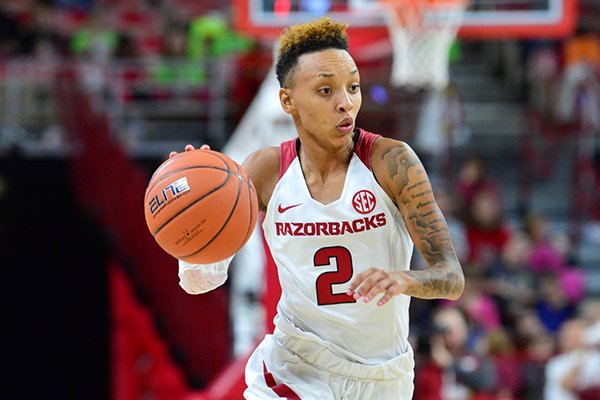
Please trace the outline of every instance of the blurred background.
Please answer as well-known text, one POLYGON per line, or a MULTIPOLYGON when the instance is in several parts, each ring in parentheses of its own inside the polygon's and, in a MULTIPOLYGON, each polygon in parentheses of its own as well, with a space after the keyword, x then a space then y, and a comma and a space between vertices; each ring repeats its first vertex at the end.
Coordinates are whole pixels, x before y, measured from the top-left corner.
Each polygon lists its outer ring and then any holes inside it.
MULTIPOLYGON (((600 399, 600 312, 600 0, 500 0, 446 1, 461 11, 427 31, 422 20, 412 24, 388 17, 417 2, 397 2, 395 11, 370 0, 229 0, 0 0, 0 261, 4 274, 5 382, 0 389, 0 399, 241 399, 245 357, 270 328, 278 293, 275 270, 259 230, 233 262, 227 284, 207 295, 189 296, 178 287, 177 261, 160 250, 144 224, 143 195, 150 176, 171 150, 206 143, 241 162, 250 151, 294 137, 293 125, 278 107, 276 82, 272 74, 274 39, 283 26, 327 14, 350 23, 350 46, 361 72, 363 103, 357 126, 410 143, 425 163, 467 277, 466 291, 459 302, 414 300, 411 307, 411 338, 417 358, 415 399, 600 399), (400 61, 432 74, 422 80, 396 76, 400 61), (426 52, 418 62, 417 50, 426 52)), ((417 13, 425 16, 435 2, 427 2, 417 13)), ((423 268, 422 260, 415 254, 412 268, 423 268)))

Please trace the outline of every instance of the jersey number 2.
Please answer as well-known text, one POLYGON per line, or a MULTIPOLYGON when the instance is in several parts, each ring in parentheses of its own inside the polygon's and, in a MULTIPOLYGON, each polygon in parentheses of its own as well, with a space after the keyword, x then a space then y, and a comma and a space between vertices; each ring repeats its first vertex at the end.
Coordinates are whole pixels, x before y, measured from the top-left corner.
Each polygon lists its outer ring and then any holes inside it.
POLYGON ((353 272, 353 266, 351 253, 347 248, 339 246, 323 247, 316 251, 313 258, 315 267, 331 266, 331 259, 335 259, 337 267, 336 271, 331 271, 325 272, 318 276, 316 283, 316 292, 318 305, 327 305, 345 303, 355 303, 356 301, 353 297, 348 295, 344 292, 338 293, 333 293, 333 285, 346 283, 352 278, 353 272))

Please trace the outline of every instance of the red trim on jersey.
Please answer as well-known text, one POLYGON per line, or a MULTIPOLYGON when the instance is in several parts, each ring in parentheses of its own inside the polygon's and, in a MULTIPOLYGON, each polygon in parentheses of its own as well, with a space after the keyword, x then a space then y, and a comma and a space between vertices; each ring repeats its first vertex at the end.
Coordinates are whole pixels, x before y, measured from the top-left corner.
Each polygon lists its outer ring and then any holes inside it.
POLYGON ((374 141, 380 136, 380 135, 369 132, 365 130, 359 128, 359 133, 358 142, 355 147, 354 151, 367 168, 371 171, 371 154, 374 141))
POLYGON ((276 383, 271 373, 269 372, 268 371, 265 363, 263 361, 263 372, 266 384, 269 388, 276 386, 276 383))
POLYGON ((289 166, 292 162, 298 155, 296 150, 297 146, 297 142, 300 138, 297 138, 284 142, 280 144, 280 171, 279 178, 281 178, 287 170, 289 166))
MULTIPOLYGON (((360 159, 369 170, 371 169, 371 154, 374 141, 381 135, 372 133, 358 127, 358 141, 355 147, 354 151, 360 159)), ((298 137, 297 138, 281 143, 280 146, 280 170, 279 179, 283 176, 292 162, 298 155, 297 151, 298 137)))
POLYGON ((271 373, 267 369, 266 365, 263 361, 263 370, 265 381, 268 387, 272 389, 278 396, 292 400, 301 400, 299 396, 290 388, 284 384, 277 384, 271 373))

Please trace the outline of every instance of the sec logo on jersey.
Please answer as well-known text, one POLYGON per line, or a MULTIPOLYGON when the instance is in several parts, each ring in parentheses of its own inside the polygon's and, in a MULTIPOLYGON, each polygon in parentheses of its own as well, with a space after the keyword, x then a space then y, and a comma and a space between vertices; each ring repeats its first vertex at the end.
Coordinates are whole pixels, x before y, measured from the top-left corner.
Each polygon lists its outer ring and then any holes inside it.
POLYGON ((376 205, 376 199, 374 195, 371 191, 367 190, 360 190, 353 196, 352 203, 353 206, 356 211, 362 214, 367 214, 373 211, 376 205))

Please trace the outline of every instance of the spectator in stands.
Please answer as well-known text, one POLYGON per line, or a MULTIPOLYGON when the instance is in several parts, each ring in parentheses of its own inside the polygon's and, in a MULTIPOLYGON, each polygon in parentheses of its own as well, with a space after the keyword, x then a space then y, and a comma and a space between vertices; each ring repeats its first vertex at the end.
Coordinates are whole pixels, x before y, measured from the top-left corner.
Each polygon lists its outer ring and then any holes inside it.
POLYGON ((520 362, 521 382, 521 386, 519 392, 519 397, 524 400, 543 400, 543 391, 539 390, 545 386, 545 370, 547 362, 553 354, 554 350, 554 338, 545 332, 538 335, 529 337, 525 346, 519 357, 520 362))
POLYGON ((253 40, 240 34, 231 29, 227 21, 223 16, 214 13, 207 15, 203 15, 195 18, 190 21, 188 48, 190 59, 197 60, 207 57, 221 57, 230 54, 244 53, 250 50, 253 46, 253 40))
POLYGON ((201 63, 194 63, 188 57, 188 28, 187 24, 180 23, 167 27, 164 37, 164 43, 160 58, 154 65, 152 72, 152 76, 157 83, 173 88, 185 88, 190 86, 196 86, 204 84, 206 80, 206 66, 201 63))
POLYGON ((482 157, 478 154, 474 153, 466 157, 462 162, 459 168, 456 187, 460 202, 460 207, 459 214, 462 218, 466 218, 477 194, 482 191, 489 191, 499 193, 500 189, 495 181, 488 176, 486 164, 482 157))
POLYGON ((498 377, 495 392, 495 397, 507 400, 519 398, 519 394, 521 390, 523 377, 521 369, 521 365, 515 345, 506 329, 500 328, 493 332, 489 333, 486 338, 488 353, 494 362, 498 377))
POLYGON ((228 55, 242 53, 250 50, 252 46, 252 41, 238 34, 231 29, 225 19, 217 15, 204 15, 188 21, 174 12, 166 17, 168 24, 165 35, 165 45, 161 57, 164 61, 155 72, 156 79, 162 83, 174 83, 182 81, 197 85, 205 83, 207 70, 210 66, 208 63, 211 59, 228 55))
POLYGON ((539 275, 539 298, 536 307, 537 312, 540 319, 545 327, 550 333, 555 334, 559 331, 562 324, 574 316, 576 312, 576 305, 570 301, 560 280, 558 275, 552 271, 539 275))
POLYGON ((469 244, 469 255, 468 260, 470 264, 474 264, 486 269, 499 260, 505 245, 510 238, 511 231, 505 220, 502 203, 499 192, 491 187, 487 188, 481 188, 474 193, 470 203, 467 224, 467 236, 469 244))
POLYGON ((574 266, 568 265, 568 258, 570 258, 571 246, 569 239, 566 235, 553 231, 551 234, 546 217, 540 214, 531 214, 525 220, 525 229, 533 245, 528 260, 529 265, 532 271, 537 275, 544 274, 554 274, 558 279, 564 293, 570 303, 577 304, 583 297, 585 293, 585 277, 582 271, 574 266))
POLYGON ((514 315, 511 321, 507 325, 511 326, 513 330, 513 339, 519 351, 525 351, 530 342, 534 338, 544 336, 548 336, 548 331, 543 324, 534 308, 522 308, 514 315))
MULTIPOLYGON (((546 368, 546 381, 544 389, 544 400, 575 400, 580 399, 584 396, 595 396, 600 388, 600 350, 586 345, 584 341, 585 323, 582 319, 570 319, 561 326, 558 336, 559 353, 550 359, 546 368)), ((599 397, 588 397, 596 399, 599 397)))
POLYGON ((560 233, 556 230, 550 230, 548 220, 545 215, 538 213, 531 213, 524 218, 524 231, 528 237, 532 246, 529 257, 529 262, 530 266, 535 273, 539 273, 547 271, 559 271, 565 264, 570 256, 571 250, 571 244, 569 238, 565 235, 560 233))
POLYGON ((90 60, 99 63, 106 63, 112 60, 114 53, 119 41, 119 34, 110 21, 109 11, 102 7, 96 7, 89 15, 87 22, 73 32, 70 43, 70 51, 73 56, 90 60))
POLYGON ((474 398, 490 398, 497 384, 498 379, 493 361, 487 354, 478 353, 469 346, 470 330, 463 313, 459 309, 452 307, 444 307, 435 311, 432 319, 434 328, 429 336, 428 348, 429 354, 416 371, 414 400, 440 400, 444 399, 463 400, 474 398))
POLYGON ((92 10, 86 23, 81 26, 73 32, 70 43, 70 54, 81 61, 78 65, 82 79, 88 92, 92 97, 94 102, 99 105, 103 103, 107 91, 107 87, 110 82, 109 77, 115 50, 119 39, 118 33, 111 23, 109 10, 102 7, 97 7, 92 10))
POLYGON ((531 251, 531 242, 526 234, 520 231, 514 231, 502 251, 500 259, 496 263, 492 264, 487 272, 487 277, 486 290, 494 297, 495 301, 498 306, 504 323, 509 323, 516 316, 518 312, 524 308, 534 306, 536 298, 536 286, 535 277, 530 268, 528 262, 528 257, 531 251))

